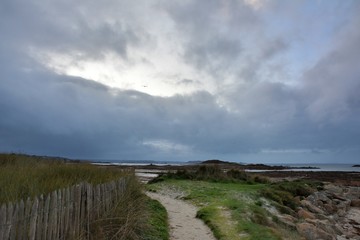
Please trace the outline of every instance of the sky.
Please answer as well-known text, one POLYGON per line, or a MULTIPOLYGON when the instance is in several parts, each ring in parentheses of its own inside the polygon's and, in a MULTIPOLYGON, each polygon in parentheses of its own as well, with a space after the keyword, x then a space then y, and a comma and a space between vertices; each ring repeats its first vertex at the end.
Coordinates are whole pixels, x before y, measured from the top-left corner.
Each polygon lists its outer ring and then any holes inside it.
POLYGON ((57 1, 45 0, 1 0, 0 5, 0 152, 9 152, 67 157, 81 159, 185 161, 215 159, 244 162, 270 163, 360 163, 360 1, 352 0, 166 0, 102 0, 57 1))

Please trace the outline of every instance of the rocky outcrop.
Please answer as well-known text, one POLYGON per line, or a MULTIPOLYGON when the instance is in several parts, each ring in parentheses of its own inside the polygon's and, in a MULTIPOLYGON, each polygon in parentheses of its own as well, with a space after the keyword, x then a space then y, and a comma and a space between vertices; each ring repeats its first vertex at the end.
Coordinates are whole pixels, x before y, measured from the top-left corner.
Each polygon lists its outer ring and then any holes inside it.
POLYGON ((297 230, 301 236, 308 240, 343 240, 347 239, 356 240, 360 240, 360 187, 337 186, 332 184, 327 184, 322 191, 315 192, 300 201, 300 207, 296 210, 297 217, 284 214, 278 214, 278 218, 279 222, 286 226, 297 230))
POLYGON ((352 187, 338 186, 331 184, 325 185, 325 186, 323 191, 317 191, 301 201, 301 206, 298 212, 298 221, 296 224, 296 228, 300 234, 309 240, 322 239, 349 239, 360 240, 360 187, 352 187))

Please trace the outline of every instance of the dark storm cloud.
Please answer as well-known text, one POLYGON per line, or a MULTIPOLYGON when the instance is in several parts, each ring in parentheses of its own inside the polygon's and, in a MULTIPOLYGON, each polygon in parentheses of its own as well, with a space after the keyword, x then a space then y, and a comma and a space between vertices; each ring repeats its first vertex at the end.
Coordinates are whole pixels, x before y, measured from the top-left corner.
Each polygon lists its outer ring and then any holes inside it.
MULTIPOLYGON (((29 48, 79 54, 81 58, 101 58, 106 51, 115 52, 126 60, 129 47, 143 46, 154 34, 136 24, 137 19, 124 2, 110 0, 100 3, 96 1, 68 1, 54 2, 42 0, 34 1, 6 0, 0 3, 0 151, 20 151, 28 153, 88 158, 157 159, 190 158, 234 155, 248 153, 258 153, 265 149, 317 152, 349 153, 348 157, 353 162, 360 150, 360 82, 359 17, 351 18, 327 53, 313 66, 304 73, 299 85, 294 86, 281 82, 273 82, 261 79, 260 75, 269 62, 291 48, 291 43, 284 36, 268 36, 264 34, 265 24, 257 11, 239 1, 188 1, 159 3, 158 8, 165 11, 171 18, 176 32, 181 34, 182 60, 195 69, 203 71, 220 83, 226 78, 233 79, 227 86, 221 86, 212 93, 201 90, 190 94, 167 97, 152 96, 141 92, 111 88, 88 79, 78 78, 57 74, 43 66, 29 55, 29 48)), ((206 80, 189 78, 174 83, 178 85, 206 85, 206 80)))
POLYGON ((250 81, 257 80, 256 74, 266 62, 274 57, 289 46, 281 37, 275 38, 269 37, 264 34, 265 28, 263 20, 256 14, 255 10, 243 2, 234 0, 224 1, 209 1, 204 5, 202 1, 195 0, 195 1, 176 3, 177 2, 167 3, 165 8, 176 24, 178 30, 184 38, 184 51, 183 56, 185 61, 195 65, 198 69, 210 72, 215 78, 220 79, 232 75, 246 81, 250 81))
POLYGON ((114 51, 122 57, 127 57, 127 45, 135 45, 140 41, 143 36, 141 31, 137 31, 127 24, 129 21, 118 17, 124 10, 121 4, 111 0, 101 4, 95 1, 83 2, 63 1, 59 2, 37 1, 29 1, 17 0, 11 1, 5 0, 0 3, 0 9, 2 10, 0 27, 2 31, 2 41, 22 51, 28 51, 30 47, 39 47, 47 50, 63 52, 75 52, 78 57, 87 58, 102 58, 105 51, 114 51), (112 17, 113 11, 119 10, 118 15, 112 17), (113 8, 108 8, 110 4, 113 8))

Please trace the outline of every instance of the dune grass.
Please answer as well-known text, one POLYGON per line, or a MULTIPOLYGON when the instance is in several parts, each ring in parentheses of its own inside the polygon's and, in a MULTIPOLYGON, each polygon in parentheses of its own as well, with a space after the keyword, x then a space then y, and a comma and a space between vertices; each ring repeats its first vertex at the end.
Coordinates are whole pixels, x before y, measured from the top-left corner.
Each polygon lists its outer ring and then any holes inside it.
POLYGON ((143 193, 142 186, 132 172, 122 170, 116 167, 108 167, 98 166, 87 163, 69 161, 62 159, 51 158, 12 154, 0 154, 0 205, 9 202, 16 202, 27 198, 49 193, 55 190, 68 187, 84 181, 94 184, 104 183, 124 177, 127 177, 127 187, 121 199, 112 210, 104 214, 104 216, 92 223, 90 227, 91 239, 125 239, 130 240, 134 239, 159 240, 167 240, 169 236, 167 226, 167 213, 160 203, 150 199, 143 193))
POLYGON ((106 168, 97 166, 87 163, 72 163, 61 160, 23 155, 11 154, 0 154, 0 204, 4 203, 17 201, 42 194, 46 194, 58 189, 64 188, 85 181, 94 184, 96 184, 108 182, 130 174, 129 172, 125 172, 116 168, 106 168))

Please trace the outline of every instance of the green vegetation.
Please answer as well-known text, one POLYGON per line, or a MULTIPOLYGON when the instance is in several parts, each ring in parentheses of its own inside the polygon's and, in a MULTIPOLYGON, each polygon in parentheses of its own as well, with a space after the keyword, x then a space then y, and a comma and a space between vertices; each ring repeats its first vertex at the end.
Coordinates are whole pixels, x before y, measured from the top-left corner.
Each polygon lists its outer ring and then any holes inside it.
POLYGON ((281 239, 279 230, 280 226, 274 227, 271 221, 271 214, 261 207, 259 201, 260 195, 260 191, 268 186, 264 184, 230 183, 216 182, 196 181, 168 179, 162 182, 149 185, 148 188, 153 191, 180 191, 185 193, 184 199, 191 201, 200 208, 197 214, 213 231, 215 236, 219 239, 229 240, 244 239, 281 239))
POLYGON ((182 194, 184 200, 190 201, 200 208, 196 216, 203 220, 212 230, 216 238, 222 240, 227 240, 246 239, 250 240, 261 239, 301 239, 297 232, 276 220, 278 217, 267 210, 276 206, 282 212, 290 211, 292 214, 297 206, 297 201, 303 197, 307 196, 317 189, 321 188, 321 184, 317 182, 306 181, 302 181, 271 183, 262 177, 251 175, 240 171, 232 170, 226 172, 218 171, 216 167, 202 166, 197 170, 192 172, 188 171, 180 171, 163 175, 153 181, 153 184, 147 185, 148 190, 153 191, 165 192, 174 191, 182 194))
POLYGON ((71 186, 77 183, 85 181, 94 184, 105 183, 120 178, 120 177, 132 175, 132 173, 126 172, 116 168, 110 167, 101 167, 86 163, 78 163, 66 162, 63 160, 49 159, 41 157, 36 157, 23 155, 9 154, 0 154, 0 204, 8 202, 12 202, 27 198, 49 193, 55 190, 71 186))
POLYGON ((86 181, 93 184, 98 184, 107 182, 118 179, 122 177, 127 177, 127 187, 122 198, 112 210, 105 213, 101 218, 90 224, 91 239, 125 239, 167 240, 169 236, 167 228, 167 214, 165 209, 156 201, 150 199, 143 194, 142 187, 132 172, 122 170, 115 167, 104 167, 89 164, 50 158, 11 154, 0 154, 0 205, 9 202, 14 202, 31 197, 49 193, 55 190, 71 186, 80 182, 86 181))
POLYGON ((158 201, 150 199, 142 193, 140 184, 136 181, 131 181, 129 186, 124 194, 124 196, 114 209, 105 216, 92 224, 90 228, 92 239, 118 239, 135 240, 139 239, 150 240, 168 240, 169 236, 166 210, 158 201))
POLYGON ((151 200, 153 199, 148 198, 146 203, 148 212, 149 213, 148 218, 148 227, 142 239, 147 240, 169 240, 168 218, 166 209, 156 200, 151 200))
POLYGON ((262 190, 261 193, 263 196, 274 201, 278 203, 278 207, 281 212, 289 214, 293 214, 295 213, 291 210, 295 210, 300 204, 300 200, 308 196, 317 190, 321 190, 323 186, 323 183, 314 181, 298 180, 294 181, 286 181, 270 184, 267 188, 262 190))
POLYGON ((268 180, 266 178, 259 176, 255 176, 247 174, 246 172, 242 170, 232 169, 228 171, 224 171, 217 165, 210 165, 206 164, 206 165, 199 166, 196 170, 181 170, 174 172, 169 172, 160 176, 160 177, 154 179, 149 183, 154 183, 163 181, 167 179, 178 179, 199 180, 215 182, 239 182, 256 183, 254 182, 261 183, 268 183, 268 180))

